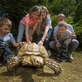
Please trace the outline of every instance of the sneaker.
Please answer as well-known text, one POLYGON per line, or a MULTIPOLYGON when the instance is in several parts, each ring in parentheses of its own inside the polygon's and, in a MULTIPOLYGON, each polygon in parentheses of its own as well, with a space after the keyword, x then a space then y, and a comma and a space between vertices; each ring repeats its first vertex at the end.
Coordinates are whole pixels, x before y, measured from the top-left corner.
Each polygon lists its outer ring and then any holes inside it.
POLYGON ((0 66, 2 66, 2 61, 0 56, 0 66))
POLYGON ((0 63, 0 66, 2 66, 2 63, 0 63))
POLYGON ((58 54, 57 56, 57 60, 60 60, 61 58, 61 54, 58 54))
POLYGON ((67 60, 66 57, 67 56, 62 56, 60 60, 60 61, 65 62, 67 60))
POLYGON ((47 52, 50 57, 51 55, 51 51, 49 49, 47 52))
POLYGON ((2 66, 1 59, 0 61, 0 66, 2 66))
POLYGON ((73 59, 72 54, 68 53, 68 58, 71 60, 75 59, 74 58, 73 59))

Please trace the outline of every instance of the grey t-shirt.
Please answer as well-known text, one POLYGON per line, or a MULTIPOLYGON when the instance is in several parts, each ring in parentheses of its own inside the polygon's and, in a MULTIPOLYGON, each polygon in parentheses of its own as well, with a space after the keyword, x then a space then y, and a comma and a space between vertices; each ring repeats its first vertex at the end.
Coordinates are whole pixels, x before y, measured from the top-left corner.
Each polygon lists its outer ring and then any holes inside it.
POLYGON ((5 42, 5 45, 8 46, 10 41, 12 43, 16 42, 12 34, 10 33, 8 33, 8 34, 4 36, 0 36, 0 40, 1 42, 5 42))
POLYGON ((46 19, 41 22, 41 26, 40 27, 41 31, 45 32, 44 31, 45 29, 47 24, 50 24, 50 28, 52 28, 51 22, 52 23, 51 19, 48 17, 46 19))
POLYGON ((57 38, 59 41, 63 40, 63 41, 69 38, 69 36, 72 36, 72 32, 68 30, 66 30, 63 34, 59 34, 58 31, 54 32, 54 36, 57 36, 57 38))

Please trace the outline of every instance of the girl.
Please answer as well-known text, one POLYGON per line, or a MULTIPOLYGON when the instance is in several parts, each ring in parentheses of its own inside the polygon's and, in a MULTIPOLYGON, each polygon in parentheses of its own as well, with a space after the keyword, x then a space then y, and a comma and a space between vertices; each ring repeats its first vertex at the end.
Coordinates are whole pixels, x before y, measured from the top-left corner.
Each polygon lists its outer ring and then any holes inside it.
POLYGON ((51 56, 51 54, 49 44, 49 40, 51 36, 52 32, 52 28, 50 16, 48 10, 45 6, 41 6, 41 12, 42 20, 40 24, 40 31, 37 35, 37 41, 38 45, 43 45, 44 41, 46 45, 46 49, 48 52, 49 56, 51 56))
POLYGON ((26 41, 28 44, 31 43, 32 39, 33 39, 33 35, 35 31, 40 20, 41 19, 39 19, 41 15, 40 8, 40 7, 36 5, 34 6, 30 9, 29 14, 28 14, 23 18, 21 19, 23 20, 20 20, 19 28, 18 33, 17 42, 20 42, 22 39, 24 30, 25 28, 25 33, 26 41))

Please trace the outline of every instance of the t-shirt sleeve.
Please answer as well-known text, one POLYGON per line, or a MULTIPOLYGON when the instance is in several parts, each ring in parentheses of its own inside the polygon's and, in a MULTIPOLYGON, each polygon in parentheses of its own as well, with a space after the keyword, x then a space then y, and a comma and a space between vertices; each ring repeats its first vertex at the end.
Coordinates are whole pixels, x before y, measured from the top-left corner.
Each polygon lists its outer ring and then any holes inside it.
POLYGON ((51 24, 52 22, 50 18, 47 18, 46 20, 46 24, 51 24))
POLYGON ((53 36, 57 36, 58 33, 57 30, 53 33, 53 36))
POLYGON ((9 37, 10 35, 10 39, 11 43, 15 43, 16 42, 12 34, 10 33, 9 37))
POLYGON ((21 19, 23 20, 20 20, 20 23, 25 25, 25 22, 29 23, 30 18, 29 20, 29 14, 26 15, 26 16, 21 19))
POLYGON ((29 23, 30 20, 29 15, 26 15, 25 20, 26 23, 29 23))
POLYGON ((70 30, 73 34, 74 32, 74 30, 72 26, 73 25, 67 24, 68 30, 70 30))
POLYGON ((72 32, 70 30, 66 30, 66 33, 70 36, 72 36, 72 32))
POLYGON ((56 26, 55 28, 54 26, 53 35, 53 37, 58 29, 58 26, 56 26))

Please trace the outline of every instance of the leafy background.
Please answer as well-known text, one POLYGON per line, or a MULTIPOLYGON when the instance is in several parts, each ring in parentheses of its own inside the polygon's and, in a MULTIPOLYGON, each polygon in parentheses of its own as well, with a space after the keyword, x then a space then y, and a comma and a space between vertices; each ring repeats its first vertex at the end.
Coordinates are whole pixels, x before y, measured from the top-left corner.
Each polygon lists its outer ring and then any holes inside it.
POLYGON ((15 38, 17 38, 17 35, 19 22, 23 16, 24 17, 28 12, 29 14, 29 10, 32 6, 37 5, 43 5, 47 7, 51 15, 53 29, 57 24, 57 15, 60 13, 64 13, 66 16, 66 22, 72 24, 74 28, 75 32, 77 36, 77 40, 78 39, 80 43, 79 48, 82 48, 82 36, 81 38, 82 32, 82 23, 81 25, 82 19, 82 7, 81 3, 82 5, 82 0, 0 0, 0 17, 5 17, 5 16, 9 18, 12 22, 13 23, 13 27, 12 32, 15 38))

